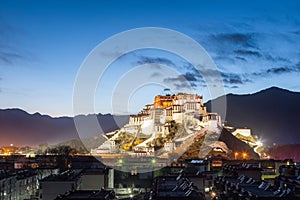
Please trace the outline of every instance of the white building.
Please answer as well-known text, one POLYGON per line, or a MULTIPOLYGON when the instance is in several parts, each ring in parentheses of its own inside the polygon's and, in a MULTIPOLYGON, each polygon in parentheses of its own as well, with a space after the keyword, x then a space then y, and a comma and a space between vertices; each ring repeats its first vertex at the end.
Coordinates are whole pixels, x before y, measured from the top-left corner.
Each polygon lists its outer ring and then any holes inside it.
POLYGON ((202 116, 202 119, 200 124, 206 128, 208 128, 210 130, 215 130, 222 126, 221 116, 216 113, 207 113, 206 115, 202 116))
MULTIPOLYGON (((136 146, 138 152, 140 147, 147 148, 148 144, 152 142, 159 134, 164 137, 169 133, 167 123, 174 121, 185 126, 188 125, 189 134, 191 135, 202 128, 207 128, 212 131, 217 130, 222 127, 221 118, 217 113, 207 113, 203 101, 202 96, 195 94, 189 94, 182 93, 175 95, 159 95, 154 98, 154 104, 146 105, 144 109, 136 115, 131 115, 128 124, 124 126, 121 130, 127 133, 136 134, 137 138, 141 137, 146 140, 136 146)), ((113 145, 109 142, 102 145, 95 153, 107 153, 111 151, 113 145)), ((165 151, 171 151, 176 147, 171 144, 166 143, 164 147, 165 151)), ((112 137, 108 140, 112 141, 118 137, 112 137)), ((149 149, 145 149, 141 150, 150 153, 149 149)))
POLYGON ((239 134, 243 136, 248 137, 252 136, 251 131, 251 129, 247 128, 239 128, 237 129, 233 132, 232 133, 235 137, 238 133, 239 134))
POLYGON ((104 143, 97 148, 96 149, 92 149, 91 152, 93 154, 106 154, 115 153, 116 151, 115 141, 111 140, 106 140, 104 143))
POLYGON ((174 142, 166 142, 164 145, 164 150, 167 152, 171 152, 176 149, 175 144, 174 142))

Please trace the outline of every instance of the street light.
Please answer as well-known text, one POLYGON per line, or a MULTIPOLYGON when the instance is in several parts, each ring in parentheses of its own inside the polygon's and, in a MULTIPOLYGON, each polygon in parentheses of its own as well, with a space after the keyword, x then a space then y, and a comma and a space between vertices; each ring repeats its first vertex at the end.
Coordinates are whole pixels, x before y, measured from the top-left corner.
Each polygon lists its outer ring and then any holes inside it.
POLYGON ((121 159, 119 159, 118 162, 119 164, 123 164, 123 160, 121 159))
POLYGON ((156 162, 155 158, 154 160, 153 158, 151 161, 152 164, 155 164, 156 162))
POLYGON ((247 153, 243 153, 243 159, 246 159, 247 155, 247 153))

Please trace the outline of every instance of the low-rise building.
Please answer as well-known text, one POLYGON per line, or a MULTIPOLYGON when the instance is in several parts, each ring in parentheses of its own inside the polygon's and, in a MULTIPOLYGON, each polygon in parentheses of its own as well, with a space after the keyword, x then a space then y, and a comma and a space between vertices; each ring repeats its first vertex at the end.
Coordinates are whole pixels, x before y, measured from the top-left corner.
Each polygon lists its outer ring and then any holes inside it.
POLYGON ((150 199, 157 200, 176 200, 183 199, 198 200, 205 199, 205 197, 203 193, 199 191, 198 187, 187 177, 181 174, 177 175, 179 176, 160 176, 155 178, 154 180, 152 189, 150 193, 150 199))
POLYGON ((44 177, 57 172, 57 169, 31 169, 25 170, 21 169, 23 170, 1 170, 0 173, 0 199, 3 200, 20 199, 20 200, 33 198, 37 198, 38 196, 39 184, 39 180, 44 177))
POLYGON ((223 172, 224 176, 220 176, 215 179, 214 184, 216 191, 217 196, 222 199, 258 199, 262 200, 267 199, 288 199, 292 200, 295 199, 299 199, 300 180, 297 184, 297 177, 293 176, 288 178, 284 176, 277 177, 274 183, 266 182, 268 181, 261 180, 261 169, 249 163, 244 163, 242 164, 235 164, 227 165, 223 167, 223 172))
POLYGON ((86 169, 82 171, 80 179, 81 179, 80 191, 81 190, 99 190, 102 188, 106 188, 108 185, 108 177, 105 169, 86 169))
POLYGON ((117 198, 114 191, 112 190, 106 190, 103 189, 99 190, 78 190, 70 192, 68 192, 62 195, 57 195, 59 196, 54 199, 57 200, 79 200, 77 199, 84 200, 92 200, 90 199, 97 200, 117 200, 117 198))
POLYGON ((74 191, 80 188, 81 182, 80 176, 82 170, 68 170, 64 172, 59 174, 51 175, 46 177, 40 181, 40 196, 39 194, 40 199, 45 200, 51 200, 55 199, 58 195, 60 195, 64 194, 69 191, 74 191))

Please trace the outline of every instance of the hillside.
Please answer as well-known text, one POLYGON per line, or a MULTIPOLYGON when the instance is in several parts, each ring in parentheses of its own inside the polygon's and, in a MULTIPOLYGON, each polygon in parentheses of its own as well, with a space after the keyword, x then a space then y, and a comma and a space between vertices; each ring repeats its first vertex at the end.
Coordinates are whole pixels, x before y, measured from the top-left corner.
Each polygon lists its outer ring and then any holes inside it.
MULTIPOLYGON (((231 94, 220 97, 214 100, 217 104, 223 98, 227 98, 227 111, 225 120, 228 125, 239 127, 247 127, 251 128, 253 133, 261 137, 264 142, 270 145, 277 144, 287 144, 300 143, 300 127, 299 123, 300 117, 299 115, 300 111, 300 92, 293 92, 275 87, 273 87, 253 94, 243 95, 237 95, 231 94)), ((205 103, 209 111, 211 107, 211 101, 205 103)), ((222 116, 223 120, 224 116, 222 116)))
MULTIPOLYGON (((18 109, 0 109, 0 145, 8 145, 12 143, 16 145, 37 145, 41 143, 47 143, 51 144, 58 143, 69 140, 79 138, 77 131, 75 127, 74 121, 72 117, 64 117, 54 118, 47 115, 42 115, 38 113, 30 114, 22 110, 18 109)), ((106 132, 114 131, 128 122, 128 116, 114 116, 109 114, 103 115, 98 113, 97 117, 100 124, 103 130, 93 130, 88 133, 85 137, 90 137, 101 133, 106 132), (114 121, 114 117, 116 117, 118 122, 118 126, 114 121)), ((89 120, 93 115, 82 115, 80 116, 76 116, 84 120, 89 120)))
MULTIPOLYGON (((237 152, 242 152, 247 153, 247 159, 258 159, 259 155, 256 153, 254 151, 249 145, 238 139, 234 136, 226 129, 222 129, 219 139, 217 141, 224 142, 230 151, 229 153, 228 151, 228 155, 222 155, 225 157, 232 158, 230 159, 234 158, 234 153, 237 152)), ((202 145, 204 141, 204 135, 201 135, 196 138, 195 138, 194 142, 190 145, 186 152, 180 157, 184 158, 198 158, 199 152, 202 148, 202 145)))

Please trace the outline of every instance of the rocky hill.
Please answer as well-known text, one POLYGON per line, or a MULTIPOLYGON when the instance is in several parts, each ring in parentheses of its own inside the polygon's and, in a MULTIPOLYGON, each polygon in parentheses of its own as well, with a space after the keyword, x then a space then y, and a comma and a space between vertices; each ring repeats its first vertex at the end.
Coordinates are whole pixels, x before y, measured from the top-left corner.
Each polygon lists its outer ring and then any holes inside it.
MULTIPOLYGON (((263 141, 269 145, 273 145, 273 143, 280 144, 287 144, 300 143, 300 127, 299 123, 300 117, 300 93, 290 91, 275 87, 273 87, 253 94, 239 95, 229 94, 213 100, 216 104, 226 97, 227 105, 227 111, 226 116, 222 116, 226 123, 235 127, 246 127, 251 128, 253 133, 258 135, 263 141)), ((211 110, 211 101, 206 103, 208 110, 211 110)))

